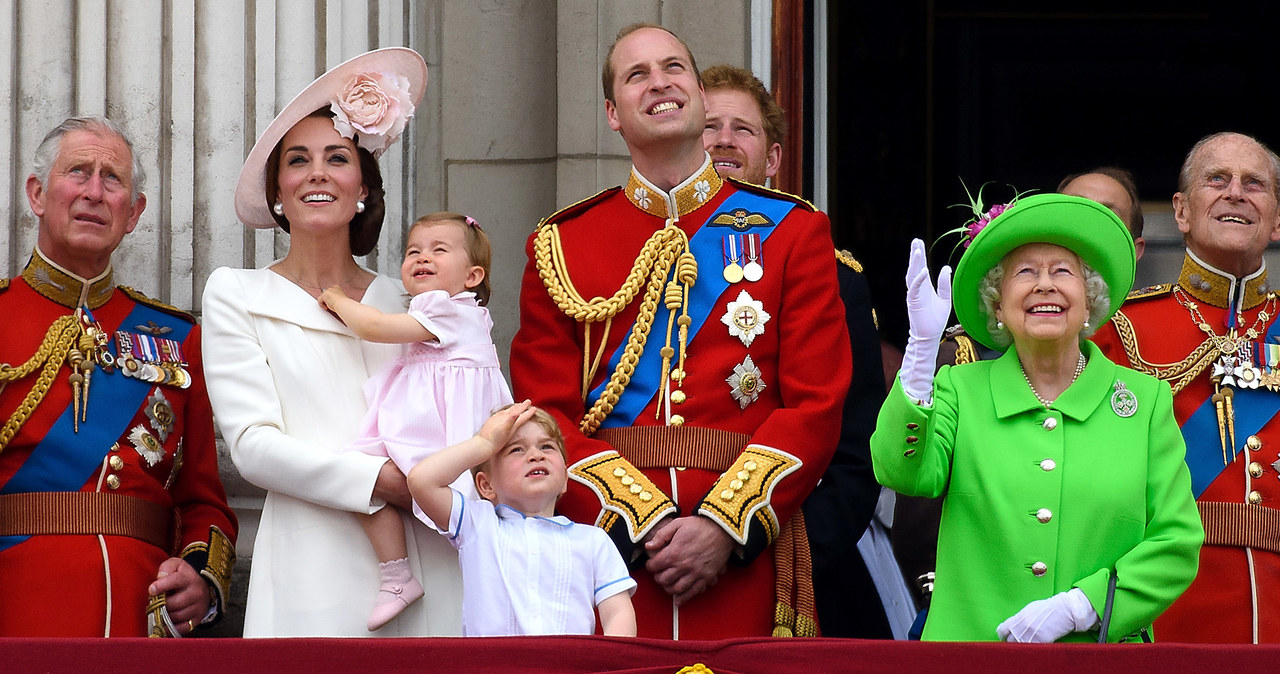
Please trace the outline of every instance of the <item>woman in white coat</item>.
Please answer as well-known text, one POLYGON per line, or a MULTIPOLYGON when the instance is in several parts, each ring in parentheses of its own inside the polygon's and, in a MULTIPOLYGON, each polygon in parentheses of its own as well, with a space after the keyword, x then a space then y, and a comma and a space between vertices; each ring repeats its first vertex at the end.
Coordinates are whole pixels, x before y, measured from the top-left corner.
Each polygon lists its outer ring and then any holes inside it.
POLYGON ((404 475, 388 459, 341 450, 356 435, 367 405, 361 388, 368 377, 396 353, 397 346, 365 343, 315 301, 323 289, 339 284, 348 295, 385 312, 404 311, 401 284, 360 267, 352 257, 370 252, 378 239, 384 213, 382 179, 375 158, 400 135, 423 91, 428 73, 423 59, 410 49, 387 48, 363 54, 322 75, 291 102, 261 136, 247 158, 236 189, 236 212, 243 224, 258 228, 280 227, 291 236, 288 254, 261 270, 219 268, 210 276, 203 296, 206 373, 215 416, 241 476, 268 491, 253 551, 244 636, 427 636, 460 634, 461 584, 457 556, 446 540, 411 516, 404 516, 410 563, 427 594, 384 627, 369 633, 365 623, 379 589, 378 562, 354 512, 370 513, 390 503, 408 512, 410 503, 404 475))

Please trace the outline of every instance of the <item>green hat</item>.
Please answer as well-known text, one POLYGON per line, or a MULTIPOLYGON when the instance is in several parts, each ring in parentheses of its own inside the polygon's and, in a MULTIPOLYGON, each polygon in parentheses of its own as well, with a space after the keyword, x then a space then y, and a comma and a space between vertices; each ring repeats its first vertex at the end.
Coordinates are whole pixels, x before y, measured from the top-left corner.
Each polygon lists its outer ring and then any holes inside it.
POLYGON ((1003 351, 991 337, 979 292, 982 278, 1010 252, 1023 245, 1034 243, 1050 243, 1069 249, 1100 274, 1108 286, 1111 309, 1104 320, 1108 320, 1119 308, 1134 282, 1136 262, 1133 238, 1124 224, 1109 208, 1086 198, 1057 194, 1039 194, 1020 199, 980 230, 963 254, 954 274, 953 302, 957 317, 969 335, 987 347, 1003 351))

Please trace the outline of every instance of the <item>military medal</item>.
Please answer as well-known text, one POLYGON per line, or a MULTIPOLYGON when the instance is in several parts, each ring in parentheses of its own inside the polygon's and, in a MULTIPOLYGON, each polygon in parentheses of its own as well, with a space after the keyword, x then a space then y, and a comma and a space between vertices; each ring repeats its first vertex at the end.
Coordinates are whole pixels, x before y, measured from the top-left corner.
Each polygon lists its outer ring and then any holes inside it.
POLYGON ((763 276, 762 260, 759 235, 754 233, 743 234, 745 242, 745 249, 747 261, 743 268, 743 275, 746 280, 752 282, 759 281, 763 276))
POLYGON ((734 373, 724 380, 730 387, 733 398, 738 402, 740 409, 744 409, 751 403, 757 400, 760 392, 766 387, 760 371, 754 364, 749 354, 742 363, 734 366, 734 373))
MULTIPOLYGON (((123 374, 149 383, 167 385, 185 389, 190 386, 191 380, 189 373, 185 369, 186 363, 183 359, 180 343, 172 339, 122 331, 118 331, 116 335, 120 353, 117 363, 123 374)), ((145 326, 137 327, 155 332, 161 329, 145 326)))
POLYGON ((765 323, 771 319, 771 315, 764 310, 762 302, 753 299, 746 291, 741 290, 736 300, 729 302, 726 313, 721 317, 721 322, 728 326, 729 334, 740 339, 745 346, 750 347, 755 337, 764 333, 765 323))
POLYGON ((161 443, 165 442, 174 425, 175 415, 172 407, 158 387, 148 399, 145 413, 152 428, 158 436, 161 443))
POLYGON ((161 443, 140 424, 130 430, 129 439, 138 453, 149 466, 154 466, 164 457, 164 449, 161 443))
POLYGON ((1131 391, 1127 389, 1124 382, 1117 380, 1114 385, 1114 391, 1111 397, 1111 406, 1115 414, 1120 417, 1125 418, 1131 417, 1136 413, 1138 405, 1138 401, 1135 394, 1131 391))
POLYGON ((739 245, 739 237, 735 234, 725 235, 722 241, 722 247, 725 265, 723 272, 724 279, 729 283, 737 283, 743 280, 743 269, 739 263, 741 256, 741 251, 739 245))

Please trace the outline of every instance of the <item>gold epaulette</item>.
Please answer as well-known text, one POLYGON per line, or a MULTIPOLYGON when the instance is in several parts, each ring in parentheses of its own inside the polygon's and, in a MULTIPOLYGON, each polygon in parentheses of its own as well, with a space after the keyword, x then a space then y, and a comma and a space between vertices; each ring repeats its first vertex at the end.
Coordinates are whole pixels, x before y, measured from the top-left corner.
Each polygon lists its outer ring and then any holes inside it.
POLYGON ((767 196, 771 196, 790 201, 806 209, 811 212, 818 211, 815 205, 799 196, 753 183, 745 182, 731 177, 724 179, 739 189, 750 192, 767 196))
POLYGON ((837 249, 835 252, 836 259, 842 264, 859 273, 863 273, 864 271, 862 264, 853 256, 851 252, 844 250, 837 249))
POLYGON ((802 460, 786 452, 750 444, 729 469, 724 472, 699 506, 699 513, 715 520, 741 545, 746 545, 749 526, 753 517, 763 525, 768 542, 772 542, 780 531, 781 525, 771 505, 771 495, 779 480, 802 466, 802 460))
POLYGON ((3 292, 9 288, 10 283, 10 279, 6 277, 7 278, 0 278, 0 292, 3 292))
POLYGON ((542 220, 538 225, 538 229, 561 222, 566 219, 578 215, 614 193, 621 190, 622 186, 615 186, 603 190, 594 195, 574 203, 553 213, 542 220))
POLYGON ((959 365, 976 362, 980 360, 975 342, 965 334, 957 334, 953 338, 957 346, 955 357, 955 365, 959 365))
POLYGON ((1167 295, 1173 291, 1175 284, 1171 283, 1164 283, 1133 290, 1127 294, 1125 302, 1129 302, 1167 295))
POLYGON ((151 298, 137 290, 127 286, 117 286, 117 289, 134 301, 145 305, 163 312, 177 317, 194 324, 196 320, 193 315, 176 307, 151 298))
POLYGON ((570 478, 590 488, 598 496, 603 510, 595 525, 608 529, 605 525, 615 520, 612 514, 620 515, 626 524, 631 541, 638 542, 664 517, 677 511, 677 505, 637 468, 615 451, 604 451, 581 460, 569 467, 568 472, 570 478))

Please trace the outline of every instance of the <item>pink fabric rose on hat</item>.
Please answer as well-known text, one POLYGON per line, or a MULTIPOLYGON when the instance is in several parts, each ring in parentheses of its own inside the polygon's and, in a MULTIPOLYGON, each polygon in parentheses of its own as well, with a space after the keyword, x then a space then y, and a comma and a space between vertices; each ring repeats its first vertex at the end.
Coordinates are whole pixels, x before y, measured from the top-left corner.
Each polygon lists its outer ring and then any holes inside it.
POLYGON ((335 128, 343 137, 352 138, 359 132, 358 144, 377 157, 402 134, 408 119, 413 116, 415 109, 412 103, 407 78, 399 75, 372 72, 357 74, 350 78, 331 105, 335 128))

